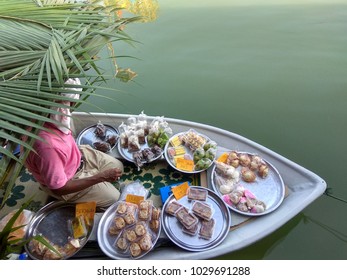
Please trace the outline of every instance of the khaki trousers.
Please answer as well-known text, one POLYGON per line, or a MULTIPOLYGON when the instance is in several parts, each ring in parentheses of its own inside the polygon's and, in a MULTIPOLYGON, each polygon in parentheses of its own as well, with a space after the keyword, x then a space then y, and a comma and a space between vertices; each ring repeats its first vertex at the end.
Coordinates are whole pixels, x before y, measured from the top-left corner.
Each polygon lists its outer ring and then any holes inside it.
MULTIPOLYGON (((72 202, 76 203, 94 201, 96 202, 98 207, 108 207, 114 203, 119 199, 120 194, 113 184, 108 182, 101 182, 90 187, 82 191, 58 197, 50 192, 49 191, 50 195, 60 200, 63 200, 67 202, 72 202)), ((123 164, 117 159, 111 156, 100 151, 94 149, 88 145, 80 145, 80 150, 84 159, 83 168, 74 175, 73 179, 80 179, 92 176, 105 170, 112 168, 117 168, 123 171, 123 164)))

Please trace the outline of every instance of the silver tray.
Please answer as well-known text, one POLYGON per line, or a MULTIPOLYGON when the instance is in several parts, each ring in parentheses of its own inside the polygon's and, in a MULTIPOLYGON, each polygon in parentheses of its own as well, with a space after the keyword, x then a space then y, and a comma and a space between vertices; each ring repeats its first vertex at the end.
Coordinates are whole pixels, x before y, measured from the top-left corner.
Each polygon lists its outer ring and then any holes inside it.
MULTIPOLYGON (((76 204, 72 203, 68 203, 61 201, 53 201, 42 208, 35 214, 28 227, 26 235, 27 239, 40 234, 48 239, 50 242, 59 246, 63 246, 68 243, 68 239, 71 235, 71 231, 68 225, 68 220, 75 218, 75 210, 76 204)), ((83 238, 79 239, 80 243, 80 248, 70 255, 64 258, 67 259, 75 255, 78 251, 82 249, 89 239, 93 230, 94 224, 89 230, 87 236, 83 238)), ((28 255, 33 259, 43 259, 38 255, 36 253, 31 251, 28 244, 26 244, 25 249, 28 255)))
MULTIPOLYGON (((229 232, 231 223, 231 214, 223 200, 212 190, 202 187, 195 186, 190 188, 204 189, 208 191, 208 197, 206 202, 212 206, 214 210, 213 218, 216 220, 215 227, 212 237, 209 240, 201 238, 197 234, 194 236, 187 234, 182 231, 182 226, 175 217, 170 215, 165 212, 167 205, 172 201, 176 201, 174 195, 171 195, 166 201, 163 207, 162 214, 163 229, 170 240, 178 246, 189 251, 202 251, 211 249, 219 245, 227 236, 229 232)), ((177 201, 188 208, 192 207, 192 202, 188 200, 187 195, 177 201)))
MULTIPOLYGON (((116 202, 107 209, 101 218, 98 227, 97 234, 97 238, 99 246, 104 253, 109 257, 113 259, 132 259, 129 253, 127 252, 121 252, 115 249, 115 243, 118 237, 119 236, 113 236, 108 233, 108 230, 112 223, 115 216, 115 212, 118 206, 118 202, 116 202)), ((152 249, 142 254, 138 257, 133 259, 135 259, 141 258, 150 252, 154 247, 159 238, 161 230, 161 221, 160 223, 158 232, 154 233, 149 229, 155 236, 154 240, 152 240, 153 245, 152 249)))
MULTIPOLYGON (((213 164, 213 160, 211 163, 207 168, 199 170, 190 171, 182 170, 177 168, 172 160, 168 154, 168 150, 171 146, 172 148, 171 141, 174 137, 175 137, 183 134, 187 132, 182 132, 174 135, 169 139, 165 146, 164 151, 164 155, 166 160, 169 164, 172 167, 178 171, 189 174, 193 174, 200 173, 206 170, 212 166, 213 164)), ((183 145, 185 149, 187 154, 191 155, 192 159, 193 157, 193 152, 187 147, 183 145)), ((204 134, 198 133, 199 135, 204 137, 207 141, 210 141, 211 139, 205 135, 204 134)))
MULTIPOLYGON (((94 148, 94 147, 93 143, 97 141, 104 141, 104 139, 102 139, 96 136, 94 132, 97 125, 96 124, 91 126, 87 127, 80 132, 76 139, 76 143, 79 145, 89 145, 94 148)), ((116 146, 119 140, 119 135, 118 130, 110 125, 106 124, 104 124, 105 128, 106 128, 105 132, 106 132, 105 138, 108 136, 115 135, 113 134, 117 135, 117 139, 116 143, 110 148, 112 149, 116 146)))
MULTIPOLYGON (((241 179, 238 185, 241 185, 252 192, 259 200, 263 201, 266 205, 266 209, 264 212, 258 213, 245 212, 241 211, 234 207, 230 205, 226 204, 231 210, 243 215, 252 216, 260 216, 265 215, 272 212, 280 206, 284 198, 285 194, 285 186, 282 177, 274 166, 266 160, 262 159, 269 167, 269 175, 265 178, 261 178, 257 176, 256 180, 250 183, 246 182, 241 179)), ((222 196, 219 187, 215 181, 216 173, 216 167, 215 165, 211 171, 211 183, 214 190, 221 198, 222 196)), ((251 155, 256 155, 251 153, 237 151, 240 153, 251 155)), ((240 166, 236 169, 239 170, 240 166)))
MULTIPOLYGON (((133 152, 129 152, 128 149, 121 147, 121 144, 119 140, 117 147, 119 152, 122 157, 128 161, 133 162, 135 162, 133 158, 133 152)), ((160 158, 161 158, 164 152, 164 150, 161 154, 153 158, 152 160, 148 161, 142 161, 142 163, 149 163, 159 159, 160 158)), ((141 151, 147 148, 150 148, 147 142, 147 137, 145 137, 145 143, 140 145, 141 151)))

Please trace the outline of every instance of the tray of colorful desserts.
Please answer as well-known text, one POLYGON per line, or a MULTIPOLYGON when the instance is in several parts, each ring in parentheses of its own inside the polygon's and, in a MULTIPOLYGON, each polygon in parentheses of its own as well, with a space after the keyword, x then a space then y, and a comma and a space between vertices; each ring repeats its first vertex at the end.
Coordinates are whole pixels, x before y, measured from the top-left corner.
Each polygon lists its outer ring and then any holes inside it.
POLYGON ((200 186, 190 186, 185 196, 177 200, 173 194, 167 199, 162 209, 162 223, 163 229, 170 240, 178 246, 189 251, 204 251, 215 247, 223 242, 229 232, 231 220, 230 211, 222 200, 221 197, 211 190, 200 186))
POLYGON ((112 126, 107 124, 103 124, 100 120, 97 124, 87 127, 80 132, 76 139, 76 143, 79 145, 89 145, 94 148, 101 151, 106 153, 109 152, 116 146, 119 139, 119 134, 117 129, 112 126))
POLYGON ((123 123, 119 126, 120 136, 120 140, 118 144, 118 151, 123 158, 134 163, 139 169, 143 167, 144 164, 154 161, 162 157, 165 145, 172 133, 172 131, 163 117, 157 117, 153 119, 151 123, 148 123, 143 113, 136 117, 132 117, 128 118, 127 123, 123 123))
POLYGON ((161 210, 153 206, 153 202, 149 200, 143 200, 137 204, 128 202, 123 200, 117 202, 108 208, 100 220, 97 233, 99 246, 106 255, 114 259, 137 259, 141 258, 150 252, 154 247, 159 237, 161 229, 161 223, 160 218, 161 214, 161 210))
POLYGON ((222 154, 215 162, 211 175, 211 182, 214 190, 224 201, 230 209, 241 214, 249 216, 260 216, 270 213, 279 207, 283 200, 285 195, 285 187, 281 176, 277 170, 273 165, 256 154, 246 152, 242 152, 234 150, 230 150, 222 154))
POLYGON ((164 152, 165 157, 169 164, 175 169, 181 172, 188 173, 199 173, 209 168, 213 163, 215 159, 216 155, 217 147, 217 143, 205 135, 199 133, 193 129, 176 134, 170 138, 165 147, 164 152))

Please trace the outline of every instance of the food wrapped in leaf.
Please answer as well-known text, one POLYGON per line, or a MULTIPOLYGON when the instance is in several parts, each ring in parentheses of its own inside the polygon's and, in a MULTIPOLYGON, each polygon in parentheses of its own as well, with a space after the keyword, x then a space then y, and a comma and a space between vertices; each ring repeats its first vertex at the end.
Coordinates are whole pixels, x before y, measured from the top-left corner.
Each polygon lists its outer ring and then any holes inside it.
POLYGON ((205 154, 205 157, 213 161, 215 159, 217 151, 216 148, 210 147, 212 148, 208 148, 210 149, 206 150, 205 154))
POLYGON ((209 140, 209 141, 205 143, 203 147, 205 151, 206 151, 211 148, 216 149, 217 149, 217 143, 215 141, 209 140))
POLYGON ((194 151, 193 155, 193 159, 196 164, 200 159, 201 159, 205 157, 205 152, 203 148, 201 147, 202 148, 198 148, 194 151))
POLYGON ((203 158, 199 160, 195 165, 195 170, 201 170, 206 169, 211 165, 212 161, 210 159, 206 158, 203 158))

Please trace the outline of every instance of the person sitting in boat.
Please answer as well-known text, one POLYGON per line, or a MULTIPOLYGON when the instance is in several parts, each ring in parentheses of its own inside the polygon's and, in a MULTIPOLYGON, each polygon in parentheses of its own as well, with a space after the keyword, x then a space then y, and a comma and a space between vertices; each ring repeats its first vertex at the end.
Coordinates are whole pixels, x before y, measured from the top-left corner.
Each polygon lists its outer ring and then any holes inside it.
MULTIPOLYGON (((50 108, 63 114, 50 114, 50 118, 60 123, 58 126, 47 121, 43 126, 51 131, 40 130, 38 136, 44 139, 44 141, 36 140, 33 147, 36 152, 30 152, 26 160, 25 165, 35 178, 41 185, 43 191, 47 192, 51 196, 59 200, 63 200, 67 202, 80 202, 95 201, 98 207, 107 207, 114 203, 118 200, 120 193, 111 182, 118 181, 123 172, 123 164, 118 160, 113 157, 102 152, 94 149, 88 145, 77 145, 70 129, 71 126, 70 111, 67 107, 59 107, 59 104, 70 106, 70 101, 57 101, 57 107, 50 108)), ((81 85, 80 79, 70 79, 64 84, 81 85)), ((73 94, 62 93, 62 95, 79 100, 79 93, 73 94)), ((73 89, 77 91, 82 91, 81 86, 73 89)))

